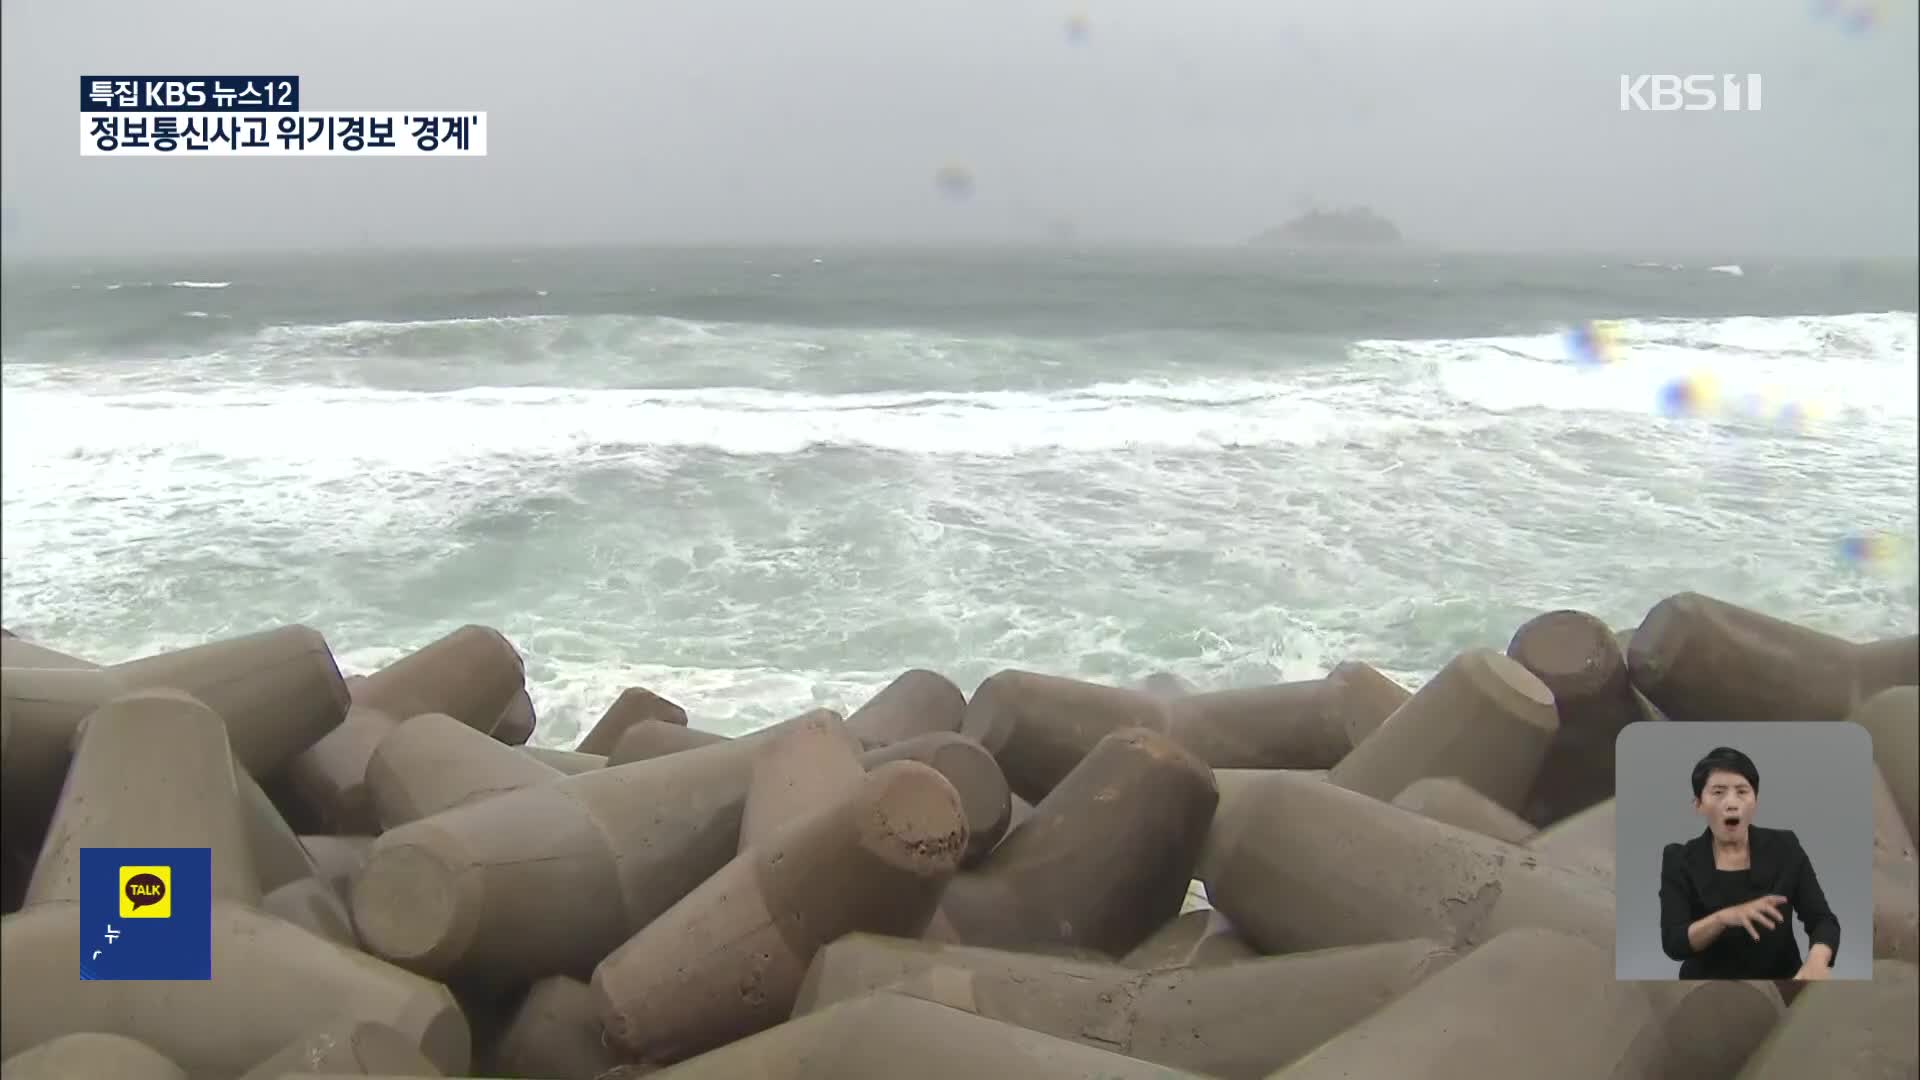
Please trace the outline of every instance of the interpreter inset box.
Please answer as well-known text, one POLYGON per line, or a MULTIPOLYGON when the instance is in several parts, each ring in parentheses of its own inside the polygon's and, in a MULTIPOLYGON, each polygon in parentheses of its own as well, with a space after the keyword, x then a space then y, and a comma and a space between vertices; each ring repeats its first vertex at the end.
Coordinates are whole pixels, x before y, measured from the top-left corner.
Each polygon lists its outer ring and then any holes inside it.
POLYGON ((1641 722, 1623 729, 1616 746, 1616 976, 1621 979, 1869 979, 1872 973, 1873 788, 1878 778, 1869 732, 1851 722, 1641 722))

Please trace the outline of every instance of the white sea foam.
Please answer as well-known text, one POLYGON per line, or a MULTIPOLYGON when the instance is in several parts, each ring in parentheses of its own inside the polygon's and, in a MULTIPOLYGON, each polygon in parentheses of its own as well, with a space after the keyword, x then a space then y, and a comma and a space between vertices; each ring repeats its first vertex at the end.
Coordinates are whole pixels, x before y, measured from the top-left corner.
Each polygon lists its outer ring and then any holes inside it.
MULTIPOLYGON (((262 381, 258 349, 349 354, 401 334, 491 325, 568 334, 568 316, 281 329, 202 360, 66 366, 8 360, 0 413, 9 625, 67 628, 50 643, 105 662, 296 618, 325 627, 349 672, 367 671, 467 620, 499 625, 525 651, 544 744, 568 745, 626 685, 648 685, 681 701, 700 725, 736 731, 818 704, 852 709, 916 657, 966 657, 945 671, 966 690, 1001 665, 1124 681, 1163 667, 1204 686, 1315 676, 1343 658, 1365 658, 1412 685, 1454 648, 1493 641, 1533 610, 1577 605, 1626 626, 1673 587, 1697 587, 1853 636, 1890 632, 1914 605, 1912 579, 1873 580, 1836 562, 1836 529, 1912 529, 1915 316, 1909 312, 1824 317, 1622 321, 1615 364, 1574 365, 1558 335, 1360 343, 1315 365, 1248 363, 1041 390, 827 393, 775 388, 472 387, 442 392, 380 390, 348 381, 352 366, 299 382, 262 381), (1730 391, 1770 387, 1830 402, 1830 426, 1776 440, 1761 431, 1718 444, 1705 425, 1662 420, 1657 391, 1672 378, 1704 372, 1730 391), (811 448, 881 451, 792 469, 788 455, 811 448), (830 657, 879 658, 851 671, 830 657), (1497 579, 1505 610, 1484 595, 1497 579)), ((694 349, 780 342, 778 328, 651 320, 640 331, 694 349)), ((872 330, 869 337, 920 359, 951 345, 938 335, 872 330)), ((821 332, 792 330, 792 341, 817 347, 821 332)))
POLYGON ((222 289, 230 287, 232 283, 223 281, 217 282, 210 282, 183 280, 170 282, 171 287, 178 288, 211 289, 222 289))

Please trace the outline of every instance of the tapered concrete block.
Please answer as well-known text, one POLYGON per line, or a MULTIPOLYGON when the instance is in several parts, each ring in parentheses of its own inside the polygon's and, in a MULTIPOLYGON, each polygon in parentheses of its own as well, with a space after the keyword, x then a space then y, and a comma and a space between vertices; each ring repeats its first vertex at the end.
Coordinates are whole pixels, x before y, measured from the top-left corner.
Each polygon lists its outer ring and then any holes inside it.
POLYGON ((528 742, 537 728, 537 716, 530 695, 523 689, 510 700, 490 731, 491 736, 498 741, 509 746, 521 746, 528 742))
POLYGON ((606 1043, 592 990, 582 981, 555 975, 535 982, 501 1035, 492 1055, 491 1068, 506 1075, 550 1078, 554 1080, 595 1080, 624 1062, 618 1053, 606 1043))
POLYGON ((900 1080, 904 1062, 913 1080, 981 1080, 984 1076, 1030 1080, 1203 1080, 1197 1075, 992 1020, 924 1000, 880 992, 800 1017, 751 1037, 650 1075, 658 1080, 900 1080))
POLYGON ((515 980, 561 973, 583 978, 610 951, 648 924, 726 864, 736 853, 742 805, 758 743, 743 738, 653 761, 603 768, 472 803, 399 827, 377 838, 352 888, 350 909, 366 949, 421 974, 515 980))
POLYGON ((1786 1006, 1773 984, 1760 981, 1639 982, 1653 1009, 1655 1022, 1642 1031, 1641 1046, 1628 1055, 1638 1070, 1630 1074, 1645 1080, 1733 1080, 1747 1060, 1783 1017, 1786 1006))
POLYGON ((1167 703, 1138 691, 1009 669, 989 677, 975 690, 964 715, 961 732, 983 745, 998 761, 1011 790, 1036 806, 1106 735, 1132 727, 1164 732, 1168 722, 1167 703))
POLYGON ((301 836, 299 841, 313 861, 315 875, 325 882, 343 898, 347 898, 350 881, 364 865, 373 837, 301 836))
POLYGON ((967 705, 965 694, 944 676, 928 670, 916 669, 903 673, 845 719, 848 728, 867 750, 929 734, 959 732, 967 705))
POLYGON ((1426 818, 1304 774, 1277 771, 1258 776, 1233 796, 1242 828, 1218 841, 1204 882, 1212 903, 1260 950, 1272 954, 1422 937, 1457 946, 1475 945, 1510 927, 1537 926, 1579 936, 1611 950, 1614 932, 1613 881, 1552 864, 1531 851, 1426 818))
POLYGON ((1920 1028, 1915 1025, 1916 1010, 1920 1008, 1920 990, 1914 963, 1895 960, 1875 960, 1872 980, 1830 981, 1810 985, 1796 997, 1776 1031, 1760 1046, 1739 1076, 1740 1080, 1800 1080, 1809 1076, 1826 1080, 1890 1080, 1920 1076, 1920 1028))
POLYGON ((1803 721, 1843 719, 1863 700, 1890 686, 1910 684, 1917 680, 1909 664, 1910 638, 1861 645, 1690 591, 1661 600, 1649 613, 1634 637, 1628 663, 1632 681, 1665 715, 1676 721, 1803 721))
POLYGON ((320 878, 308 877, 286 883, 263 896, 260 906, 263 911, 278 917, 315 935, 349 948, 360 948, 346 905, 339 892, 320 878))
POLYGON ((635 724, 648 721, 670 724, 685 728, 688 724, 687 714, 680 706, 644 688, 630 687, 623 692, 574 748, 579 753, 610 755, 623 734, 635 724))
POLYGON ((837 715, 823 711, 805 716, 756 748, 743 812, 738 849, 742 851, 769 838, 792 823, 843 801, 859 787, 867 773, 860 759, 862 745, 837 715))
POLYGON ((187 1074, 176 1064, 144 1043, 119 1035, 91 1032, 64 1035, 8 1058, 0 1067, 0 1078, 7 1080, 187 1080, 187 1074))
POLYGON ((230 901, 215 901, 212 914, 212 979, 203 982, 81 981, 76 960, 80 947, 79 904, 67 900, 36 904, 0 921, 0 1052, 8 1055, 66 1033, 106 1030, 143 1041, 193 1075, 237 1076, 331 1017, 344 1016, 387 1024, 405 1035, 437 1069, 456 1074, 467 1069, 471 1039, 465 1020, 446 988, 313 935, 282 920, 230 901))
POLYGON ((1120 961, 1127 967, 1145 970, 1212 966, 1256 958, 1260 955, 1232 926, 1229 920, 1217 911, 1208 908, 1184 913, 1168 923, 1120 961))
POLYGON ((366 767, 366 789, 380 828, 389 829, 477 800, 560 779, 564 774, 444 714, 423 712, 394 726, 377 746, 366 767))
POLYGON ((891 761, 913 760, 937 769, 959 793, 968 823, 969 841, 961 863, 964 868, 975 865, 998 844, 1011 825, 1013 799, 996 760, 980 744, 955 732, 937 732, 906 739, 863 753, 861 763, 868 770, 891 761))
POLYGON ((1189 695, 1169 703, 1169 733, 1213 768, 1264 768, 1317 769, 1333 767, 1412 696, 1406 690, 1365 663, 1345 662, 1321 679, 1189 695))
POLYGON ((1872 883, 1873 915, 1873 956, 1877 959, 1895 959, 1913 963, 1920 962, 1920 876, 1913 862, 1890 862, 1874 866, 1872 883))
POLYGON ((1611 880, 1615 878, 1617 833, 1614 800, 1610 799, 1561 821, 1537 833, 1522 844, 1541 858, 1562 867, 1611 880))
POLYGON ((1624 653, 1612 629, 1589 613, 1559 609, 1536 617, 1519 628, 1507 648, 1507 655, 1539 679, 1554 698, 1558 724, 1523 807, 1523 816, 1537 826, 1547 825, 1613 796, 1616 738, 1625 725, 1643 719, 1633 693, 1624 653))
POLYGON ((242 802, 242 819, 253 864, 262 894, 269 893, 291 882, 316 876, 319 871, 307 851, 270 798, 244 769, 235 769, 234 778, 242 802))
POLYGON ((607 756, 606 766, 616 766, 654 759, 685 751, 730 741, 729 737, 700 730, 683 725, 651 720, 640 720, 626 727, 607 756))
POLYGON ((1426 777, 1456 776, 1511 812, 1520 813, 1558 724, 1552 694, 1539 679, 1509 658, 1487 649, 1473 649, 1454 658, 1370 736, 1329 771, 1330 783, 1388 801, 1414 781, 1426 777))
POLYGON ((603 756, 529 745, 520 747, 521 751, 537 761, 568 775, 574 775, 591 770, 606 767, 607 759, 603 756))
POLYGON ((1425 777, 1415 781, 1393 798, 1392 804, 1437 821, 1463 828, 1513 844, 1522 844, 1536 832, 1532 825, 1471 787, 1457 777, 1425 777))
POLYGON ((1035 809, 1034 805, 1017 795, 1011 795, 1010 800, 1010 807, 1008 833, 1033 817, 1035 809))
POLYGON ((1645 1030, 1655 1022, 1650 1004, 1635 984, 1614 981, 1611 952, 1589 942, 1544 930, 1524 929, 1501 934, 1298 1060, 1281 1075, 1287 1080, 1352 1080, 1359 1077, 1393 1077, 1408 1080, 1485 1080, 1550 1075, 1573 1080, 1606 1080, 1638 1074, 1634 1056, 1644 1045, 1645 1030))
POLYGON ((894 762, 868 773, 851 796, 772 835, 742 854, 598 964, 591 981, 609 1039, 642 1061, 666 1063, 697 1054, 777 1024, 788 1015, 815 950, 847 932, 864 931, 912 937, 924 932, 965 847, 965 822, 958 795, 938 772, 916 762, 894 762))
POLYGON ((1145 693, 1162 700, 1172 700, 1196 693, 1197 689, 1191 682, 1176 674, 1162 671, 1152 673, 1142 680, 1139 688, 1145 693))
POLYGON ((1222 1078, 1260 1078, 1331 1038, 1454 961, 1454 953, 1431 942, 1402 942, 1254 960, 1210 968, 1144 971, 998 950, 944 946, 865 935, 850 935, 818 951, 798 999, 796 1016, 883 989, 1145 1060, 1222 1078))
POLYGON ((1868 730, 1872 738, 1874 758, 1911 841, 1920 838, 1920 763, 1915 762, 1920 756, 1920 686, 1899 686, 1877 692, 1848 717, 1868 730))
POLYGON ((1916 855, 1916 848, 1901 811, 1882 770, 1876 764, 1872 781, 1872 807, 1874 827, 1874 861, 1876 865, 1889 862, 1914 862, 1916 855))
POLYGON ((257 778, 273 773, 340 724, 348 706, 346 689, 323 637, 307 627, 290 626, 96 669, 6 669, 0 673, 0 696, 5 697, 11 725, 0 784, 7 833, 35 837, 45 828, 70 759, 74 736, 81 720, 112 699, 142 689, 174 689, 202 701, 225 721, 234 758, 257 778))
POLYGON ((9 636, 0 640, 0 666, 9 667, 96 670, 100 665, 27 640, 9 636))
POLYGON ((243 822, 244 810, 224 721, 208 706, 178 691, 150 690, 131 693, 103 705, 83 720, 56 811, 26 896, 26 906, 58 901, 79 902, 82 849, 94 847, 210 847, 213 898, 255 905, 262 896, 243 822))
POLYGON ((303 832, 371 834, 380 830, 366 785, 367 766, 380 743, 401 721, 423 713, 442 713, 482 732, 489 731, 516 696, 525 689, 523 662, 506 638, 491 629, 470 624, 352 684, 352 706, 342 724, 293 760, 284 779, 289 820, 303 832))
POLYGON ((963 942, 1011 949, 1051 944, 1093 949, 1110 956, 1124 956, 1180 911, 1218 799, 1213 772, 1168 737, 1138 728, 1107 735, 1039 805, 1032 819, 1013 832, 975 869, 955 877, 942 908, 963 942))
POLYGON ((434 1064, 422 1055, 412 1039, 387 1025, 342 1017, 328 1022, 307 1032, 249 1070, 238 1080, 277 1080, 290 1075, 305 1078, 315 1074, 343 1074, 357 1077, 382 1074, 430 1077, 437 1075, 434 1064))

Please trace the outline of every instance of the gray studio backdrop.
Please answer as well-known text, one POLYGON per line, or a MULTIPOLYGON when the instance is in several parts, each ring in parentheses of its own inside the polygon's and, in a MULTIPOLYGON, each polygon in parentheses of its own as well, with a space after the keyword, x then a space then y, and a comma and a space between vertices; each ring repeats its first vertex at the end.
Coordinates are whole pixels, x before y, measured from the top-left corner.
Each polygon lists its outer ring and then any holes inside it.
MULTIPOLYGON (((1705 829, 1707 823, 1692 809, 1691 768, 1715 746, 1730 746, 1752 757, 1759 776, 1754 823, 1762 827, 1792 830, 1798 836, 1841 927, 1840 948, 1832 971, 1833 978, 1871 979, 1872 922, 1872 789, 1874 769, 1870 734, 1856 724, 1828 722, 1688 723, 1641 722, 1629 725, 1618 737, 1616 772, 1616 976, 1621 979, 1676 979, 1679 965, 1664 954, 1659 937, 1659 879, 1663 846, 1692 839, 1705 829)), ((1809 945, 1796 910, 1792 925, 1803 957, 1809 945)))

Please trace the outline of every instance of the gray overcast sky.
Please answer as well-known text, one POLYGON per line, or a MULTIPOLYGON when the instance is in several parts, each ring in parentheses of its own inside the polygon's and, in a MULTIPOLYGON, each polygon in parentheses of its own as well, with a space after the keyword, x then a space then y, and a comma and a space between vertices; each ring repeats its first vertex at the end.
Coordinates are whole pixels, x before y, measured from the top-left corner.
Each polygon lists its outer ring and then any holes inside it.
POLYGON ((13 250, 94 251, 333 246, 367 237, 378 244, 643 242, 802 243, 1032 241, 1066 220, 1089 242, 1232 243, 1288 217, 1309 201, 1371 204, 1420 243, 1452 248, 1913 254, 1920 233, 1915 2, 1892 0, 1879 27, 1852 34, 1803 0, 883 0, 496 3, 480 0, 170 3, 6 0, 4 8, 4 199, 14 218, 13 250), (76 81, 81 74, 299 74, 306 108, 488 110, 491 155, 483 159, 80 158, 76 81), (1620 73, 1760 72, 1767 88, 1759 114, 1619 112, 1620 73), (979 187, 964 203, 943 199, 930 178, 949 159, 973 169, 979 187), (1065 24, 1084 11, 1091 34, 1075 44, 1065 24))

